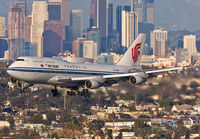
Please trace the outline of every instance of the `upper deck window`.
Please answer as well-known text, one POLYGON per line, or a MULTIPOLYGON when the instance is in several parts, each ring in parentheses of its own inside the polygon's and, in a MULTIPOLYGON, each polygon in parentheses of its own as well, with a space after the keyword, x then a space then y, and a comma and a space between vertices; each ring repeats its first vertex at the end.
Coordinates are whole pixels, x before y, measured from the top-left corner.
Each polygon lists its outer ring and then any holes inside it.
POLYGON ((23 59, 16 59, 16 61, 26 61, 23 59))

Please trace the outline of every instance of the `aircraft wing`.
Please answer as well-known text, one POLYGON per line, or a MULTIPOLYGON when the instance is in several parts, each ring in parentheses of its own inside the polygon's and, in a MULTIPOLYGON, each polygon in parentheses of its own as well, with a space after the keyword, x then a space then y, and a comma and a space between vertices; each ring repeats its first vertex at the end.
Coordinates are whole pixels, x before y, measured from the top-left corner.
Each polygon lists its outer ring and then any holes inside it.
POLYGON ((74 77, 64 76, 65 75, 61 76, 58 76, 54 77, 49 81, 54 82, 58 81, 60 82, 75 81, 81 81, 92 80, 105 81, 106 79, 110 79, 121 78, 128 77, 132 76, 139 75, 142 73, 148 74, 159 73, 171 71, 181 70, 184 68, 182 67, 176 67, 174 68, 168 68, 164 69, 152 70, 142 71, 131 73, 116 74, 108 75, 92 76, 84 76, 76 77, 78 76, 74 77))
POLYGON ((132 76, 139 75, 141 73, 151 74, 155 73, 159 73, 171 71, 181 70, 184 68, 182 67, 176 67, 174 68, 167 68, 165 69, 151 70, 146 71, 142 72, 144 71, 140 72, 128 73, 121 74, 105 75, 99 76, 83 77, 75 77, 73 78, 72 76, 71 80, 74 81, 87 80, 98 79, 102 79, 115 78, 119 78, 132 76))

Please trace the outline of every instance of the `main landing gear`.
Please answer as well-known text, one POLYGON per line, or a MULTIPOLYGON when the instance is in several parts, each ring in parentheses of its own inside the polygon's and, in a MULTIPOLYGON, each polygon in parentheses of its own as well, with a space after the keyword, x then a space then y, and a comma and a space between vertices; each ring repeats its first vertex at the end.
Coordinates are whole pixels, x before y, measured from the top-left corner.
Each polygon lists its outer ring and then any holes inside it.
MULTIPOLYGON (((70 91, 67 91, 67 95, 70 96, 76 96, 77 95, 86 97, 90 97, 91 95, 91 94, 88 89, 82 89, 80 92, 78 89, 76 90, 71 89, 70 91)), ((53 94, 53 97, 59 97, 60 95, 60 94, 57 89, 56 87, 55 87, 51 89, 51 93, 53 94)))
POLYGON ((71 96, 75 96, 77 93, 79 96, 90 97, 91 95, 91 94, 88 89, 84 89, 81 91, 74 91, 72 90, 67 92, 68 95, 71 96))
POLYGON ((53 97, 59 97, 60 95, 56 87, 52 89, 51 90, 51 91, 53 95, 53 97))

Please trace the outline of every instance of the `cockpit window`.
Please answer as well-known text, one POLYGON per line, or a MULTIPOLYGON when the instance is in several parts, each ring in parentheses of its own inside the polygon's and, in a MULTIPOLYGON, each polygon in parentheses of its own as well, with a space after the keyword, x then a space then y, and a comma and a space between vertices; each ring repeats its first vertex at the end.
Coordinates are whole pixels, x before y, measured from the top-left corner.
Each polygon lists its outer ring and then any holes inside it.
POLYGON ((26 61, 23 59, 18 59, 15 61, 26 61))

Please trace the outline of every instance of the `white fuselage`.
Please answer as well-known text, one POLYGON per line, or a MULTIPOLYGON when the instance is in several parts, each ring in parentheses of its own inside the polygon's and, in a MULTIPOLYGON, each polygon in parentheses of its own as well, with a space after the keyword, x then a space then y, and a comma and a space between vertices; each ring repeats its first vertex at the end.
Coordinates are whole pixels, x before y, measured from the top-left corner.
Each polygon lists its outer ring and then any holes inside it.
MULTIPOLYGON (((111 65, 101 65, 95 64, 75 63, 69 63, 69 62, 58 59, 52 58, 48 58, 28 57, 20 57, 20 58, 8 67, 7 71, 10 76, 15 79, 26 82, 30 83, 43 84, 52 84, 57 85, 62 84, 64 83, 56 82, 50 82, 51 79, 60 76, 77 77, 91 76, 108 75, 126 73, 130 72, 130 70, 139 70, 142 68, 140 67, 131 67, 127 66, 111 65)), ((65 82, 65 84, 69 84, 71 82, 65 82)))

